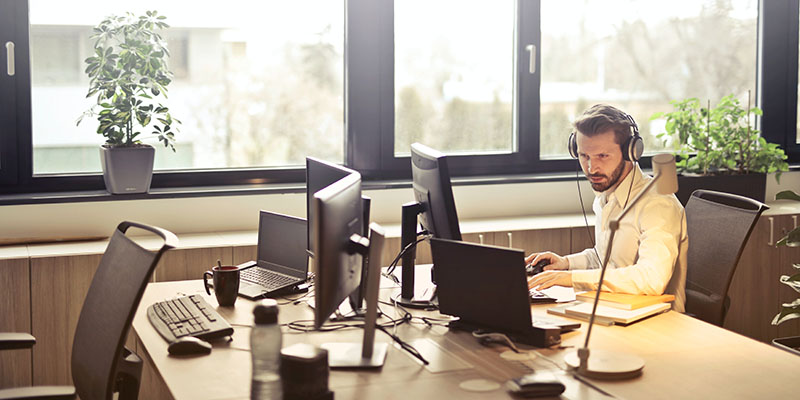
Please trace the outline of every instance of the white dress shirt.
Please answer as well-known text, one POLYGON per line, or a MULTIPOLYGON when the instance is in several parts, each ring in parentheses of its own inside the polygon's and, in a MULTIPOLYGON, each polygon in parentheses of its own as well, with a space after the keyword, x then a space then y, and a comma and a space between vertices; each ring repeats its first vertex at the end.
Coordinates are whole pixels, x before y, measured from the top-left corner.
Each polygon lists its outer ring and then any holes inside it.
MULTIPOLYGON (((651 295, 674 294, 673 310, 684 312, 688 241, 684 209, 674 195, 660 195, 652 187, 620 222, 612 244, 612 249, 604 279, 603 290, 614 292, 651 295)), ((617 185, 616 189, 595 193, 593 209, 597 217, 595 228, 596 249, 589 248, 579 253, 566 256, 572 275, 573 287, 577 290, 595 290, 599 281, 601 261, 607 250, 610 235, 609 220, 621 214, 627 198, 631 202, 653 178, 644 174, 636 164, 631 172, 617 185)))

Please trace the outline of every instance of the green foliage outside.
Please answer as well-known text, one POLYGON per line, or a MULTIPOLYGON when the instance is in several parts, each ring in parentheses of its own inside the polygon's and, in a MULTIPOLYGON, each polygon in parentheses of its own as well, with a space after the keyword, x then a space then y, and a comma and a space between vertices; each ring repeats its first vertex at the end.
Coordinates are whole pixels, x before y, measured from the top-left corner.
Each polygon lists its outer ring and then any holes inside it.
POLYGON ((767 142, 760 134, 759 130, 751 128, 751 115, 763 115, 759 107, 744 109, 733 95, 727 95, 714 107, 701 107, 699 100, 694 98, 671 102, 675 109, 671 112, 658 112, 652 115, 651 119, 666 118, 666 132, 656 136, 667 143, 671 140, 679 159, 677 166, 682 171, 705 175, 726 174, 768 173, 777 172, 776 180, 782 171, 788 171, 787 156, 777 144, 767 142))
MULTIPOLYGON (((789 320, 800 318, 800 297, 792 302, 782 304, 780 312, 776 315, 772 321, 772 325, 778 325, 789 320)), ((776 243, 776 246, 782 246, 795 247, 800 246, 800 227, 797 227, 788 233, 776 243)), ((785 284, 800 294, 800 264, 793 264, 793 267, 799 271, 791 275, 784 275, 780 277, 780 282, 785 284)), ((800 197, 795 192, 786 190, 776 194, 776 200, 787 200, 800 201, 800 197)))
POLYGON ((156 11, 147 11, 145 15, 137 17, 130 13, 120 16, 110 16, 93 29, 94 55, 85 60, 87 67, 85 72, 90 79, 90 87, 86 98, 97 95, 97 103, 79 118, 78 125, 85 116, 96 116, 99 124, 96 132, 106 138, 106 144, 110 146, 133 146, 142 144, 137 138, 141 133, 140 129, 151 126, 152 132, 164 146, 175 150, 174 143, 175 123, 181 122, 171 116, 169 109, 154 99, 162 96, 166 99, 167 87, 173 79, 167 63, 169 55, 165 40, 155 31, 170 27, 164 21, 166 17, 158 15, 156 11))

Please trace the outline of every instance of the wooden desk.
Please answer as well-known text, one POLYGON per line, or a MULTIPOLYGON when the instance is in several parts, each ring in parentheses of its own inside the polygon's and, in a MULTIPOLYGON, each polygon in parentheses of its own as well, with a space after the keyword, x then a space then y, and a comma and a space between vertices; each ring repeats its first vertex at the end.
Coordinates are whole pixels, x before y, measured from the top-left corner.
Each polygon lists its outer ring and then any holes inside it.
MULTIPOLYGON (((663 398, 797 398, 797 392, 792 384, 800 367, 800 357, 675 312, 668 312, 626 327, 594 327, 590 347, 633 353, 645 359, 646 365, 642 376, 636 379, 616 382, 592 380, 592 384, 617 397, 658 399, 663 398)), ((566 351, 562 349, 539 349, 536 358, 526 361, 509 361, 500 356, 508 350, 501 346, 482 347, 469 334, 416 322, 399 326, 396 334, 407 341, 422 340, 432 349, 425 356, 431 360, 438 355, 460 360, 467 368, 434 373, 398 347, 390 346, 384 368, 376 371, 331 371, 329 385, 336 399, 511 398, 502 386, 505 380, 531 372, 549 370, 568 387, 563 398, 604 398, 600 393, 557 367, 565 367, 562 359, 566 351), (500 383, 501 387, 490 392, 468 392, 459 387, 462 382, 473 379, 484 379, 500 383)), ((142 385, 142 398, 211 399, 249 399, 250 362, 248 337, 254 302, 239 298, 234 308, 217 308, 235 329, 232 343, 214 343, 214 349, 209 356, 171 357, 167 355, 167 344, 152 327, 146 317, 146 307, 156 301, 184 294, 203 294, 210 304, 216 305, 214 297, 205 295, 201 281, 150 283, 132 325, 137 337, 137 351, 146 361, 145 381, 142 385), (149 390, 161 384, 170 392, 164 396, 149 390)), ((363 330, 356 329, 324 333, 295 333, 284 326, 283 346, 301 342, 317 344, 334 341, 360 342, 363 330)), ((313 318, 312 310, 303 303, 281 305, 279 323, 313 318)), ((562 335, 563 346, 582 346, 586 327, 585 322, 580 330, 562 335)), ((547 306, 531 306, 534 314, 545 314, 547 306)), ((376 341, 391 342, 390 338, 379 331, 376 341)), ((398 289, 381 289, 381 299, 398 289)), ((438 312, 418 312, 413 315, 439 316, 438 312)), ((383 311, 391 315, 394 307, 381 305, 383 311)))

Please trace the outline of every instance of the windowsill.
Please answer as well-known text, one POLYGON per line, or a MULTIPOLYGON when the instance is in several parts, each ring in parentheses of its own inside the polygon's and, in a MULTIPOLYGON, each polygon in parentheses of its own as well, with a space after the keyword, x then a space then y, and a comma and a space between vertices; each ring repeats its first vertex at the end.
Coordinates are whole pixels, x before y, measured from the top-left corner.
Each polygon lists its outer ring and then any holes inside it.
MULTIPOLYGON (((185 198, 227 196, 260 195, 298 193, 305 193, 305 183, 290 183, 284 184, 244 185, 189 187, 161 188, 152 188, 148 193, 112 195, 104 190, 14 194, 8 195, 0 195, 0 206, 9 205, 48 204, 83 202, 97 202, 185 198)), ((452 179, 453 186, 464 186, 545 182, 555 182, 575 179, 574 173, 550 173, 548 174, 531 174, 499 176, 457 177, 452 179)), ((364 181, 361 187, 365 190, 398 189, 411 188, 411 182, 407 180, 396 180, 394 181, 364 181)))

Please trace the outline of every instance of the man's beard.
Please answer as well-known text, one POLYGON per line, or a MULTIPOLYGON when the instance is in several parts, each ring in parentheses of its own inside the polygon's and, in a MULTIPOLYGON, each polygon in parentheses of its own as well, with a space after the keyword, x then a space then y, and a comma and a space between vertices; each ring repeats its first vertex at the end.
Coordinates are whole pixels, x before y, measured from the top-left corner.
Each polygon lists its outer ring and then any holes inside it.
POLYGON ((592 188, 597 192, 604 192, 618 183, 625 168, 625 161, 621 160, 620 164, 618 166, 612 173, 610 177, 602 174, 598 174, 588 175, 591 177, 605 177, 607 178, 605 183, 602 182, 598 183, 591 183, 592 188))

